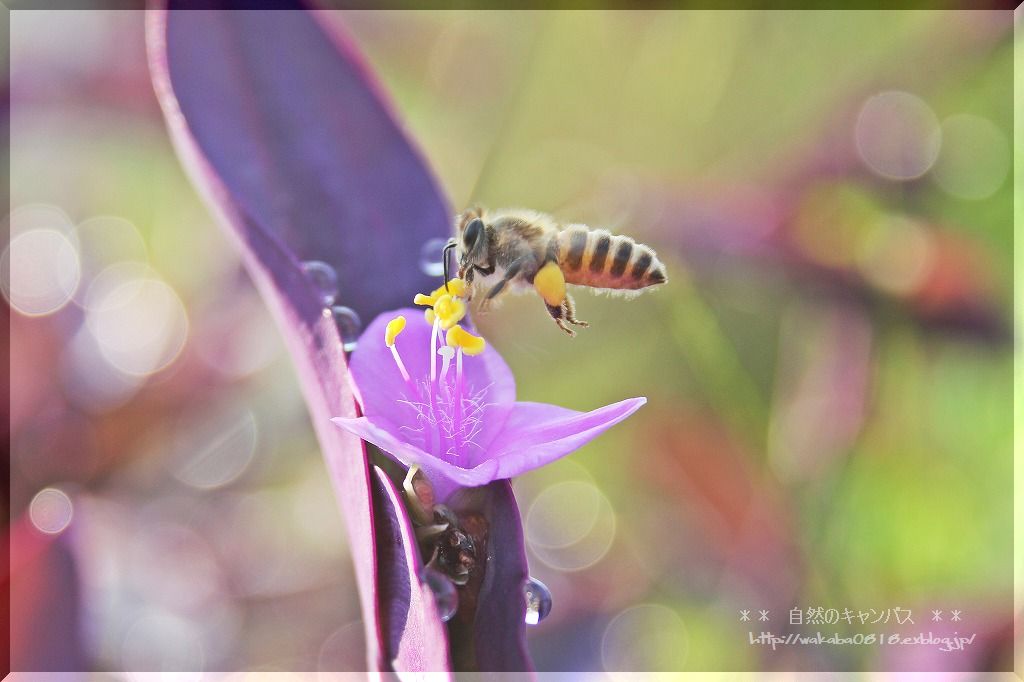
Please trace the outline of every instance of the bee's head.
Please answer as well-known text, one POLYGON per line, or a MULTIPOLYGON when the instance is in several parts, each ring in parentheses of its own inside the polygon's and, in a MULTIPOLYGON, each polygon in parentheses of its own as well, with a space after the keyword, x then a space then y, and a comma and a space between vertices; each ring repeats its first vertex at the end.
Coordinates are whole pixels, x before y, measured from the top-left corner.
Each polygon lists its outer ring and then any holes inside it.
POLYGON ((460 215, 457 224, 456 250, 459 255, 460 277, 464 274, 465 269, 471 264, 480 265, 486 265, 489 247, 488 240, 488 232, 482 219, 482 211, 478 209, 471 209, 460 215))

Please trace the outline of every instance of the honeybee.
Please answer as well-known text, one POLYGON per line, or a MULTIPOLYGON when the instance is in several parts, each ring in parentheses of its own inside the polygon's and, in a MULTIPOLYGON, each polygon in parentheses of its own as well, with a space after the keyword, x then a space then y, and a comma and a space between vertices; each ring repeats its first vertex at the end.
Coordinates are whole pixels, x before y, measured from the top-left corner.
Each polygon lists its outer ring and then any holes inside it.
POLYGON ((536 211, 516 209, 490 211, 477 207, 462 212, 455 220, 456 237, 447 243, 444 253, 445 282, 449 281, 448 254, 453 248, 457 253, 458 275, 469 285, 470 297, 477 293, 484 295, 484 305, 507 290, 535 290, 544 301, 548 312, 560 329, 574 337, 576 332, 568 326, 588 327, 588 323, 576 318, 575 302, 566 289, 567 284, 589 287, 597 291, 629 293, 667 282, 665 268, 651 248, 628 237, 590 228, 581 224, 562 225, 550 216, 536 211))

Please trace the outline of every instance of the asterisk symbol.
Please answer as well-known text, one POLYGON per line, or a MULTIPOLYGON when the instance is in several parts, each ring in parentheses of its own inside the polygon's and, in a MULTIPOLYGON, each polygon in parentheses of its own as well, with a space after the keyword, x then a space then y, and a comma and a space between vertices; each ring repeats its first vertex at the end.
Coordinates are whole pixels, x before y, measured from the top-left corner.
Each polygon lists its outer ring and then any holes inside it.
POLYGON ((745 622, 750 621, 750 610, 740 610, 740 621, 745 622))
POLYGON ((942 620, 941 616, 942 612, 941 610, 934 610, 932 611, 933 615, 932 620, 933 622, 937 622, 942 620))
POLYGON ((954 621, 959 622, 961 619, 961 611, 959 610, 952 610, 951 620, 954 621))
POLYGON ((759 619, 760 621, 764 622, 769 620, 768 613, 770 612, 767 610, 760 610, 759 613, 760 614, 759 619))

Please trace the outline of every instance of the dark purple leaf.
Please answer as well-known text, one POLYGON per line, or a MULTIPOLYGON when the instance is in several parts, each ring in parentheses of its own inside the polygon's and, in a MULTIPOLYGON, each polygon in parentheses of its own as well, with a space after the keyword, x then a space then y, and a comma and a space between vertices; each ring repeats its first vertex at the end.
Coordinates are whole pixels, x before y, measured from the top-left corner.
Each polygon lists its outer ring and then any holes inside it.
POLYGON ((454 656, 459 666, 459 652, 473 652, 468 656, 476 670, 487 672, 517 672, 532 671, 533 667, 525 645, 525 628, 526 604, 523 589, 528 576, 528 571, 520 515, 509 480, 499 480, 482 487, 461 489, 449 499, 448 504, 463 519, 478 514, 486 520, 486 561, 483 579, 476 597, 476 610, 471 629, 464 636, 472 641, 455 641, 456 631, 452 632, 454 656))
MULTIPOLYGON (((331 416, 357 417, 338 328, 300 267, 303 260, 322 260, 336 268, 342 288, 338 302, 353 308, 366 319, 432 285, 418 268, 420 243, 447 233, 447 209, 425 167, 395 123, 364 67, 344 40, 327 32, 311 12, 278 12, 172 11, 151 12, 147 31, 153 80, 177 149, 191 177, 234 236, 248 270, 279 323, 292 356, 347 526, 367 635, 369 666, 384 671, 396 657, 403 666, 421 665, 424 670, 445 670, 444 626, 431 611, 420 610, 407 629, 382 638, 380 613, 392 613, 392 605, 378 602, 374 504, 389 518, 405 519, 393 495, 372 500, 366 455, 361 440, 331 425, 331 416), (386 277, 379 269, 388 263, 386 277)), ((406 544, 387 548, 387 557, 407 556, 416 549, 406 544)), ((406 564, 411 585, 418 586, 413 566, 406 564)), ((408 544, 407 532, 391 537, 408 544)))
POLYGON ((444 627, 438 627, 440 620, 434 598, 430 590, 423 587, 418 577, 423 567, 416 548, 415 534, 393 483, 379 467, 375 467, 376 479, 376 531, 379 547, 378 585, 384 609, 380 615, 383 635, 387 650, 394 653, 393 667, 397 672, 449 670, 447 637, 444 627))
POLYGON ((332 265, 338 272, 342 302, 368 320, 384 310, 407 305, 411 294, 438 286, 419 268, 420 248, 428 239, 448 236, 452 214, 425 165, 398 126, 377 85, 347 38, 326 18, 307 11, 172 11, 166 24, 151 40, 166 40, 164 58, 154 54, 190 136, 238 209, 301 260, 318 260, 332 265))

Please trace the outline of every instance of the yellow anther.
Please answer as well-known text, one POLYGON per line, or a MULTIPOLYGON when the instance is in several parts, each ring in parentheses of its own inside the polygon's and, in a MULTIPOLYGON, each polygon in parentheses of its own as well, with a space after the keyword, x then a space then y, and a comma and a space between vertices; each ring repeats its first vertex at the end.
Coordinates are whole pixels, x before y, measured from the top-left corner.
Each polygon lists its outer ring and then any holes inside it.
MULTIPOLYGON (((467 286, 465 281, 459 278, 455 278, 448 281, 447 286, 447 293, 451 294, 452 296, 465 297, 467 286)), ((439 290, 443 290, 446 288, 442 286, 439 290)))
POLYGON ((476 336, 465 330, 460 325, 456 324, 447 331, 446 338, 447 345, 462 349, 465 354, 470 356, 477 355, 485 350, 486 344, 485 340, 481 337, 476 336))
POLYGON ((406 317, 399 315, 387 323, 385 334, 385 341, 387 346, 390 347, 394 345, 396 337, 403 331, 406 325, 406 317))
POLYGON ((457 323, 462 320, 466 312, 466 308, 465 304, 461 299, 445 294, 437 298, 434 304, 434 311, 437 317, 440 321, 440 325, 443 329, 447 330, 451 328, 457 323))
POLYGON ((563 273, 555 262, 551 261, 542 267, 534 277, 534 287, 549 306, 560 306, 566 297, 566 287, 563 273))
POLYGON ((447 282, 447 287, 443 284, 437 288, 430 294, 430 298, 434 299, 435 301, 444 295, 459 296, 464 296, 466 291, 467 285, 462 279, 454 278, 447 282))
POLYGON ((432 308, 428 308, 424 310, 424 315, 425 319, 428 324, 433 325, 436 318, 436 316, 432 308))
POLYGON ((442 285, 428 295, 424 294, 417 294, 414 298, 414 304, 432 306, 443 296, 464 297, 467 289, 467 285, 463 279, 455 278, 448 281, 447 286, 442 285))

